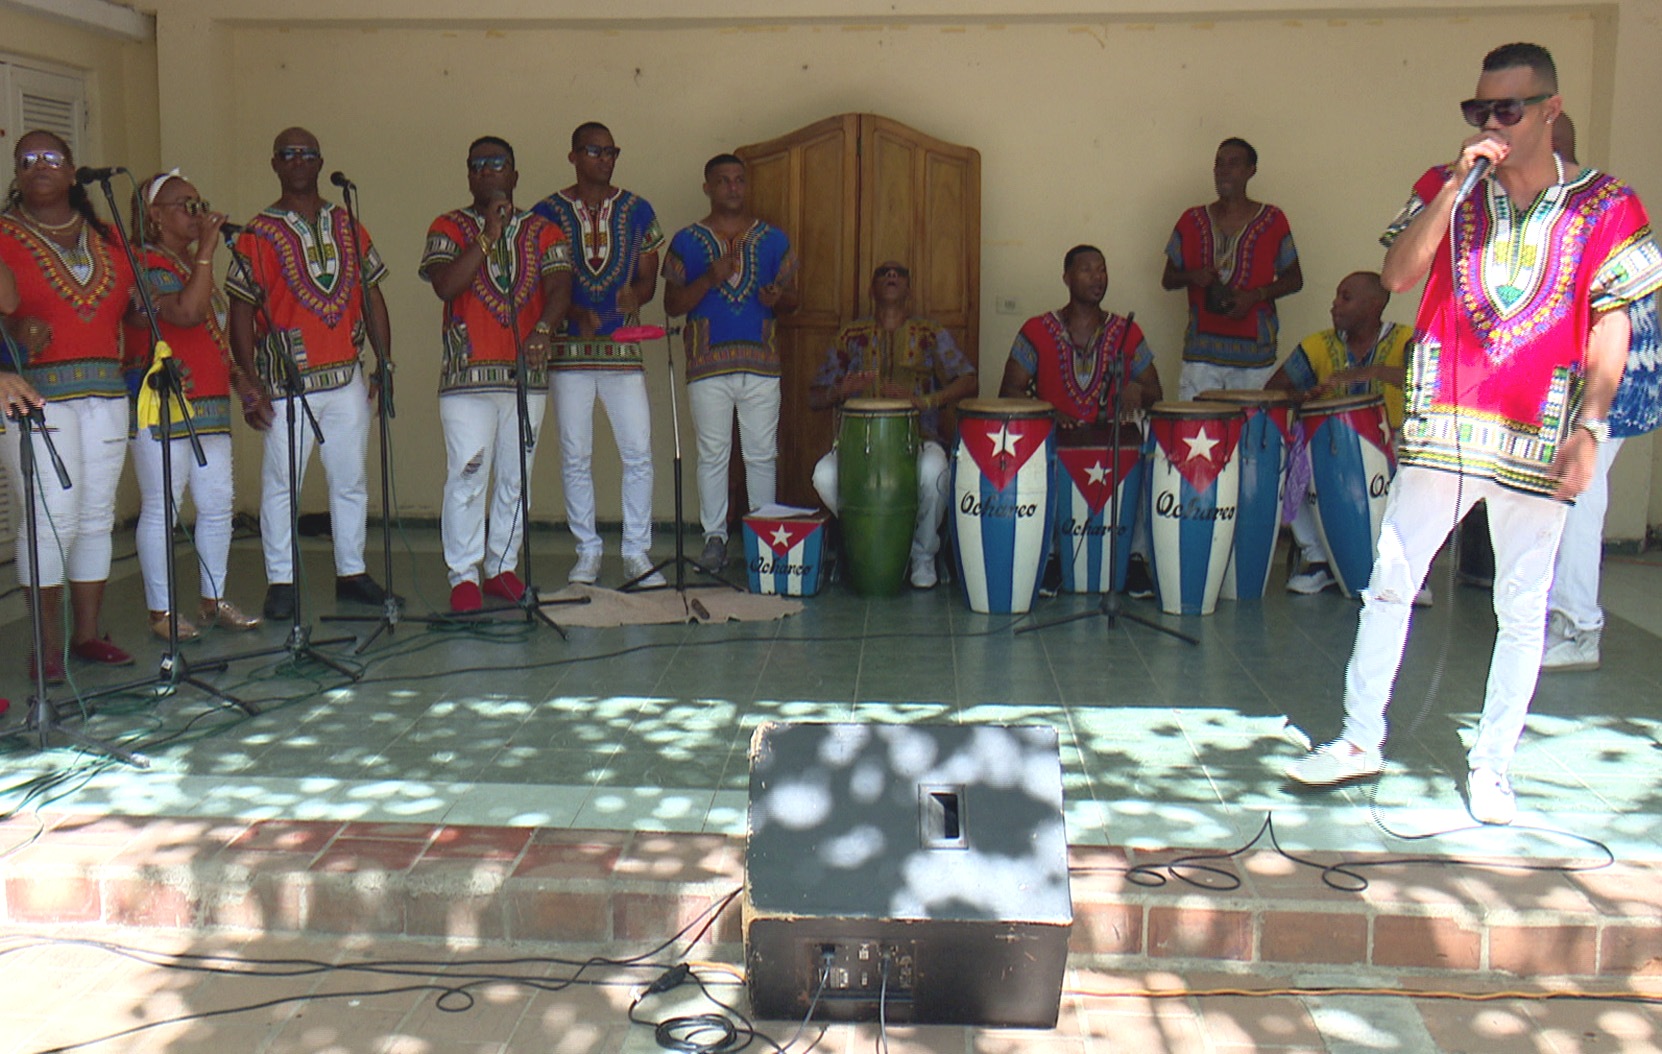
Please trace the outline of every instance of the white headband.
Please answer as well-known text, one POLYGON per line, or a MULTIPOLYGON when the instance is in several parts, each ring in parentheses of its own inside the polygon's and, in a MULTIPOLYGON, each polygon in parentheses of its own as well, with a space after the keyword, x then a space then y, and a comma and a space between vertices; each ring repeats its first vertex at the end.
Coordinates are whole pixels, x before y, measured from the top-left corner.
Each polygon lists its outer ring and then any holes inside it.
POLYGON ((153 205, 156 197, 160 190, 169 180, 177 178, 184 180, 179 168, 175 167, 169 171, 155 176, 146 185, 144 192, 144 198, 147 205, 153 205))

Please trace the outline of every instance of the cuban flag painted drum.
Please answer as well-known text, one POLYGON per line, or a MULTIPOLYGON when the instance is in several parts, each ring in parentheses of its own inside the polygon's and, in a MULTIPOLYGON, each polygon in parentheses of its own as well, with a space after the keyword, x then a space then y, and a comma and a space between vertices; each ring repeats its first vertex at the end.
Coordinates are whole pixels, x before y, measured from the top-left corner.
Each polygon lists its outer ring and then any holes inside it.
POLYGON ((1219 390, 1200 393, 1198 400, 1241 406, 1245 414, 1239 446, 1240 482, 1233 551, 1220 588, 1222 599, 1259 600, 1266 590, 1281 526, 1285 469, 1297 426, 1296 397, 1288 391, 1267 390, 1219 390))
POLYGON ((1074 593, 1100 593, 1108 591, 1108 563, 1112 549, 1112 591, 1123 590, 1132 544, 1132 529, 1142 491, 1143 474, 1142 451, 1129 443, 1120 449, 1118 464, 1114 465, 1111 447, 1062 447, 1057 450, 1055 477, 1052 490, 1056 507, 1054 514, 1061 562, 1063 591, 1074 593), (1110 547, 1111 496, 1116 485, 1119 489, 1117 533, 1110 547))
POLYGON ((979 613, 1024 613, 1030 610, 1037 593, 1052 528, 1049 488, 1054 454, 1054 427, 1050 405, 1033 399, 969 399, 958 404, 959 438, 952 469, 953 526, 959 576, 969 608, 979 613))
POLYGON ((1368 585, 1390 483, 1395 471, 1394 446, 1380 395, 1359 395, 1306 402, 1300 412, 1308 442, 1318 532, 1331 558, 1331 569, 1344 595, 1354 597, 1368 585))
POLYGON ((1239 488, 1239 462, 1236 454, 1245 415, 1240 408, 1220 403, 1192 402, 1159 402, 1149 409, 1148 470, 1147 491, 1153 549, 1153 566, 1161 610, 1169 614, 1204 615, 1213 613, 1233 543, 1239 488))
POLYGON ((828 568, 824 555, 827 515, 819 513, 810 516, 789 518, 746 516, 743 521, 744 557, 751 593, 802 596, 814 596, 822 588, 828 568))

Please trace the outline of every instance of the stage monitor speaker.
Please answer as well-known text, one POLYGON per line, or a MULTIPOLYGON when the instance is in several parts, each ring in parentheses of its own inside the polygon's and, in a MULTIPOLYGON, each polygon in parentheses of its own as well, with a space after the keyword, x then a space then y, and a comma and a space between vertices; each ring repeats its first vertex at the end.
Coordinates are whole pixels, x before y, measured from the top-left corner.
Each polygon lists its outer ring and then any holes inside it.
POLYGON ((743 923, 748 988, 755 1014, 770 1019, 801 1019, 818 991, 817 1018, 873 1021, 881 1009, 889 1021, 1050 1028, 1057 1022, 1072 917, 1057 731, 1049 726, 766 723, 752 738, 743 923))

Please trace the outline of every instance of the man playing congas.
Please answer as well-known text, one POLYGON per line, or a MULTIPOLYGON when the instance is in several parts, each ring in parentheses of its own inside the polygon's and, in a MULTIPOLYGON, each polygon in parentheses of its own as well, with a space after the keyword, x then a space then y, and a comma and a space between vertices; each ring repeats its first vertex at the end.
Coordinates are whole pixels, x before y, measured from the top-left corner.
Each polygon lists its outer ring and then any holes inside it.
MULTIPOLYGON (((938 583, 935 561, 940 545, 940 526, 947 499, 948 465, 942 419, 947 408, 977 391, 977 371, 956 345, 950 333, 935 322, 911 315, 909 269, 896 261, 884 261, 874 270, 871 287, 874 315, 844 324, 835 336, 810 389, 810 404, 816 411, 839 407, 853 397, 871 397, 908 400, 918 410, 920 442, 917 455, 918 511, 911 544, 910 581, 915 588, 930 589, 938 583)), ((817 462, 813 475, 814 487, 834 516, 839 510, 839 458, 835 447, 817 462)))
MULTIPOLYGON (((1401 429, 1403 414, 1403 385, 1407 347, 1413 332, 1410 327, 1384 322, 1381 316, 1390 298, 1377 272, 1359 271, 1346 276, 1339 284, 1329 311, 1334 327, 1306 337, 1266 383, 1267 388, 1295 392, 1301 401, 1349 395, 1377 395, 1383 399, 1383 408, 1393 436, 1401 429)), ((1300 495, 1298 512, 1292 523, 1293 535, 1302 552, 1303 570, 1288 579, 1287 590, 1299 594, 1317 594, 1337 584, 1331 569, 1330 558, 1317 529, 1307 495, 1300 495)))
MULTIPOLYGON (((1104 310, 1101 305, 1108 288, 1108 272, 1103 252, 1092 245, 1077 245, 1065 254, 1063 278, 1070 299, 1064 307, 1027 320, 1015 338, 1000 386, 1001 398, 1036 398, 1050 404, 1054 410, 1060 447, 1108 447, 1113 443, 1112 422, 1129 414, 1144 410, 1164 397, 1153 355, 1139 326, 1132 320, 1104 310), (1115 356, 1125 360, 1116 413, 1107 406, 1115 356)), ((1134 597, 1153 596, 1153 586, 1146 560, 1133 556, 1127 579, 1127 592, 1134 597)), ((1141 432, 1122 420, 1120 442, 1128 450, 1141 445, 1141 432)), ((1060 565, 1045 571, 1045 592, 1053 595, 1061 576, 1060 565)))

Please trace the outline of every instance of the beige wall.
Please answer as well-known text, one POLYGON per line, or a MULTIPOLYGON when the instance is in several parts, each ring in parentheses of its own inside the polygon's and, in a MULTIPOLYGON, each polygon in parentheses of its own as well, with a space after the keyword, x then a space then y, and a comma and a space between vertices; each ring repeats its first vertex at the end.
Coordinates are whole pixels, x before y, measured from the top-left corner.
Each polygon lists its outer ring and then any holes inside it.
MULTIPOLYGON (((1308 288, 1284 304, 1284 346, 1327 323, 1326 308, 1338 276, 1379 262, 1376 235, 1425 165, 1450 157, 1465 131, 1453 103, 1471 92, 1482 52, 1504 40, 1534 39, 1555 51, 1568 107, 1581 119, 1584 159, 1619 170, 1653 200, 1662 200, 1662 142, 1651 102, 1662 90, 1650 57, 1662 50, 1655 0, 1627 0, 1577 9, 1532 2, 1468 4, 1452 14, 1427 15, 1423 4, 1384 0, 1366 5, 1218 0, 1212 3, 1026 2, 1019 17, 993 2, 840 3, 800 0, 782 17, 775 2, 734 0, 716 20, 667 1, 562 4, 560 19, 532 0, 478 0, 466 10, 438 1, 157 0, 162 140, 167 163, 185 165, 215 202, 244 217, 276 195, 267 160, 272 133, 302 123, 321 136, 328 168, 343 168, 362 186, 367 222, 394 272, 386 288, 402 370, 396 436, 399 499, 406 514, 436 513, 443 442, 435 423, 438 303, 413 273, 427 222, 466 197, 461 161, 468 139, 485 132, 508 136, 519 150, 522 204, 569 181, 565 136, 580 119, 606 120, 624 148, 617 179, 651 198, 670 229, 702 216, 698 168, 709 154, 847 111, 878 112, 983 152, 983 389, 993 388, 1021 317, 1061 303, 1060 254, 1075 241, 1092 240, 1108 250, 1111 308, 1137 311, 1173 387, 1182 325, 1182 298, 1158 289, 1162 247, 1178 211, 1210 196, 1209 160, 1220 137, 1245 135, 1263 154, 1253 193, 1288 210, 1301 250, 1308 288), (999 298, 1015 298, 1017 314, 996 314, 999 298)), ((1648 440, 1624 455, 1611 535, 1638 536, 1662 479, 1648 440)), ((660 360, 651 363, 660 469, 657 514, 669 515, 667 405, 660 360)), ((561 518, 557 447, 546 444, 536 472, 536 515, 561 518)), ((616 518, 616 456, 601 424, 595 459, 602 517, 616 518)), ((239 447, 241 505, 253 504, 255 449, 245 436, 239 447)), ((1402 297, 1389 316, 1410 321, 1413 298, 1402 297)))

